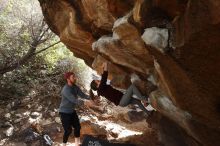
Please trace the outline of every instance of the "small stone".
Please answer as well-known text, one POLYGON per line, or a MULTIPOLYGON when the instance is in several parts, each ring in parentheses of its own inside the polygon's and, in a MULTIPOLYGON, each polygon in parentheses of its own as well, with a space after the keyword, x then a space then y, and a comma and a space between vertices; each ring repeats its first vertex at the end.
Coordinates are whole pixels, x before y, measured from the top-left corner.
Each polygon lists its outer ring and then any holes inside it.
POLYGON ((61 128, 59 127, 56 128, 58 132, 61 132, 61 128))
POLYGON ((61 123, 60 117, 56 117, 55 120, 56 123, 61 123))
POLYGON ((14 101, 11 103, 11 107, 14 107, 15 106, 15 102, 14 101))
POLYGON ((54 112, 50 112, 50 116, 53 117, 57 114, 54 112))
POLYGON ((23 116, 20 114, 15 114, 15 116, 21 118, 23 116))
POLYGON ((7 106, 7 109, 11 109, 11 105, 10 102, 7 106))
POLYGON ((13 109, 17 109, 19 106, 20 104, 21 106, 21 101, 17 99, 18 100, 13 101, 11 105, 13 109))
POLYGON ((36 118, 40 116, 40 113, 36 112, 32 112, 34 113, 31 113, 31 117, 35 119, 36 118))
POLYGON ((5 122, 5 125, 10 126, 12 126, 10 122, 5 122))
POLYGON ((5 122, 4 124, 2 123, 0 124, 1 128, 8 128, 12 126, 13 125, 9 123, 11 122, 5 122))
POLYGON ((37 108, 37 111, 41 111, 43 108, 41 105, 37 108))
POLYGON ((20 130, 18 127, 15 127, 14 131, 16 132, 20 130))
POLYGON ((29 116, 30 114, 30 112, 28 111, 26 112, 24 112, 23 115, 25 116, 29 116))
POLYGON ((41 115, 37 112, 34 112, 30 114, 33 116, 37 116, 41 115))
POLYGON ((5 113, 5 118, 10 118, 11 116, 10 112, 9 114, 8 112, 6 115, 5 113))
POLYGON ((22 102, 22 103, 26 103, 29 102, 30 98, 27 97, 23 99, 22 102))
POLYGON ((9 128, 4 132, 6 135, 7 136, 12 136, 13 135, 14 127, 13 126, 9 128))
POLYGON ((41 121, 43 122, 41 122, 43 126, 48 125, 52 123, 52 121, 48 119, 44 120, 41 121))
POLYGON ((29 105, 26 106, 30 109, 31 107, 30 103, 29 105))
POLYGON ((21 122, 22 118, 18 118, 20 119, 16 119, 14 122, 14 123, 18 123, 21 122))

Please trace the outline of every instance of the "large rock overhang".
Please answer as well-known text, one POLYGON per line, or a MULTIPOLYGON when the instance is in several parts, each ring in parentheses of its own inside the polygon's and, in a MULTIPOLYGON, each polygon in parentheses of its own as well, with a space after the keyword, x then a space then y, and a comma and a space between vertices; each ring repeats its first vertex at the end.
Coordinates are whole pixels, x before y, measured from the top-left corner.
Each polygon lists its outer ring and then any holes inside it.
POLYGON ((45 19, 52 31, 58 35, 63 43, 78 57, 84 59, 87 64, 92 67, 100 73, 100 67, 102 62, 107 61, 111 62, 110 71, 110 78, 115 86, 125 88, 130 84, 129 80, 129 74, 134 73, 138 74, 144 83, 148 84, 149 77, 153 76, 157 90, 151 93, 147 92, 151 97, 153 102, 153 106, 161 113, 174 121, 178 124, 192 137, 201 144, 208 145, 218 145, 220 136, 220 89, 219 91, 220 82, 220 2, 216 0, 135 0, 50 0, 39 0, 45 19), (151 29, 153 27, 169 30, 169 38, 163 39, 168 43, 155 44, 154 40, 147 40, 142 36, 147 28, 151 29), (163 49, 163 44, 169 45, 163 49))

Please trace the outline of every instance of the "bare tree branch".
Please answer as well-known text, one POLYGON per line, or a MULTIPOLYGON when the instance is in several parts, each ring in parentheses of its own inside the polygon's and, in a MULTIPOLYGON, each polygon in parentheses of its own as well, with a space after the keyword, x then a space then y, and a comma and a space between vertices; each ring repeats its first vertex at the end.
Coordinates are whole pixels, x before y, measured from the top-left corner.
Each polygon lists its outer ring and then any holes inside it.
POLYGON ((41 39, 42 39, 46 32, 48 32, 49 28, 48 26, 47 29, 42 32, 41 33, 38 39, 39 42, 41 39))
POLYGON ((39 51, 34 53, 34 55, 38 54, 56 45, 60 43, 62 41, 59 41, 55 43, 39 51))
POLYGON ((61 42, 62 41, 59 41, 37 52, 35 52, 38 45, 38 44, 35 43, 37 42, 33 42, 32 45, 31 45, 29 50, 26 55, 23 56, 18 62, 5 67, 1 69, 0 70, 0 74, 3 74, 7 72, 11 71, 20 66, 24 64, 30 59, 34 56, 54 46, 61 42))
MULTIPOLYGON (((16 27, 14 27, 10 25, 7 25, 10 27, 2 27, 2 29, 10 33, 5 33, 4 37, 5 41, 1 41, 3 45, 0 46, 1 48, 5 48, 4 52, 0 50, 0 54, 3 58, 1 59, 2 61, 0 65, 0 74, 3 74, 9 71, 11 71, 24 64, 34 56, 54 46, 59 43, 61 42, 59 41, 50 45, 51 44, 46 45, 54 36, 52 32, 48 30, 50 29, 49 28, 44 20, 43 16, 32 12, 37 10, 30 9, 28 15, 26 12, 21 12, 22 9, 12 9, 13 11, 6 17, 9 19, 17 20, 18 17, 21 21, 21 25, 16 25, 16 27), (45 48, 36 50, 41 44, 44 44, 45 48)), ((15 0, 13 0, 13 7, 17 6, 22 7, 21 3, 15 0)), ((35 4, 33 7, 36 8, 35 4)))

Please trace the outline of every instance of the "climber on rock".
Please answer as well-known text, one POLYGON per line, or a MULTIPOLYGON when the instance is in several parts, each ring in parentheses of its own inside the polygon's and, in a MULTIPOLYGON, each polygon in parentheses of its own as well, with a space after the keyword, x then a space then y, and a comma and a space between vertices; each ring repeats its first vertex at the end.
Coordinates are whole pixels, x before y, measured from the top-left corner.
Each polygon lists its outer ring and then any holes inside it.
POLYGON ((96 91, 97 91, 99 97, 100 95, 104 97, 115 104, 116 105, 120 105, 118 106, 124 107, 130 104, 137 104, 140 108, 142 110, 146 113, 146 117, 150 115, 150 113, 146 108, 145 106, 149 103, 147 103, 147 99, 146 97, 141 95, 141 94, 134 84, 131 84, 129 88, 126 91, 124 95, 121 91, 114 89, 111 85, 107 85, 108 71, 108 65, 105 61, 105 63, 103 63, 103 71, 101 79, 101 81, 99 80, 93 80, 90 85, 91 89, 90 91, 91 97, 94 95, 93 93, 92 90, 96 91))
POLYGON ((70 135, 72 132, 72 127, 74 128, 75 144, 75 146, 79 146, 80 144, 80 130, 81 128, 78 116, 75 110, 75 107, 84 105, 89 106, 93 105, 93 101, 88 99, 90 99, 90 97, 83 93, 79 87, 75 84, 76 80, 76 77, 74 73, 72 72, 68 72, 64 74, 64 77, 67 82, 65 86, 63 88, 61 92, 62 98, 59 108, 59 112, 63 128, 64 128, 63 142, 63 146, 66 146, 66 144, 70 135), (78 97, 78 96, 87 100, 84 101, 79 98, 78 97))

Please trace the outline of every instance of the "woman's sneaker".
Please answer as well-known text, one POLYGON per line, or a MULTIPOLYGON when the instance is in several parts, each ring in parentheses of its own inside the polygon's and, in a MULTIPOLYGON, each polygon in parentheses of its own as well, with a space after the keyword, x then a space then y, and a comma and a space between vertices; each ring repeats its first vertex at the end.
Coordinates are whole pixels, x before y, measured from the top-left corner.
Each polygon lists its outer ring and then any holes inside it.
POLYGON ((149 104, 147 100, 141 100, 142 106, 143 104, 146 109, 149 104))

